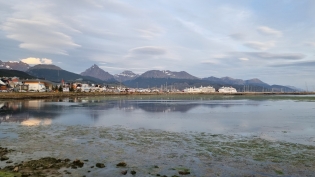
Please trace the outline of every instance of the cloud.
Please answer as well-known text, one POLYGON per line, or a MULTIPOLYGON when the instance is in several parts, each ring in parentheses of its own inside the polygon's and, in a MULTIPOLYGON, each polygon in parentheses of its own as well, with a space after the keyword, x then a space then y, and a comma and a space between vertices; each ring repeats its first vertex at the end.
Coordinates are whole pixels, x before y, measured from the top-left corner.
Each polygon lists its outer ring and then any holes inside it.
POLYGON ((315 42, 305 42, 305 44, 306 46, 315 47, 315 42))
POLYGON ((287 63, 273 64, 268 66, 275 67, 310 67, 314 68, 315 66, 315 61, 300 61, 302 62, 287 63))
POLYGON ((167 53, 167 52, 164 48, 153 46, 145 46, 143 47, 139 47, 131 49, 130 51, 132 54, 141 55, 150 55, 154 56, 163 55, 167 53))
POLYGON ((249 41, 249 42, 244 43, 244 45, 250 48, 252 48, 258 50, 266 50, 270 48, 275 46, 275 42, 274 41, 264 42, 253 41, 249 41))
POLYGON ((206 61, 201 61, 201 64, 209 64, 213 65, 218 64, 218 62, 209 60, 204 60, 206 61))
POLYGON ((228 36, 235 40, 244 40, 245 39, 245 35, 241 33, 233 33, 235 34, 231 34, 228 36))
POLYGON ((239 59, 239 60, 246 61, 250 60, 249 59, 244 57, 240 58, 239 59))
POLYGON ((41 58, 28 57, 30 58, 22 59, 20 60, 23 62, 31 65, 42 64, 52 64, 52 60, 50 59, 45 58, 39 59, 41 58))
POLYGON ((268 27, 266 26, 261 26, 257 28, 258 32, 259 32, 264 35, 268 35, 277 37, 281 37, 282 36, 282 32, 268 27))
POLYGON ((230 52, 230 56, 234 56, 239 58, 239 59, 243 58, 243 60, 246 58, 260 59, 266 60, 264 59, 280 60, 278 59, 287 60, 298 60, 302 59, 306 57, 304 54, 300 53, 279 53, 261 52, 230 52))
POLYGON ((40 13, 31 15, 31 17, 21 17, 23 16, 7 18, 5 22, 1 25, 1 29, 6 33, 6 37, 20 42, 19 47, 25 49, 45 53, 50 53, 57 54, 68 55, 68 50, 80 47, 80 45, 75 43, 70 35, 67 34, 67 32, 73 34, 80 32, 72 28, 59 21, 59 20, 48 14, 42 12, 40 13))

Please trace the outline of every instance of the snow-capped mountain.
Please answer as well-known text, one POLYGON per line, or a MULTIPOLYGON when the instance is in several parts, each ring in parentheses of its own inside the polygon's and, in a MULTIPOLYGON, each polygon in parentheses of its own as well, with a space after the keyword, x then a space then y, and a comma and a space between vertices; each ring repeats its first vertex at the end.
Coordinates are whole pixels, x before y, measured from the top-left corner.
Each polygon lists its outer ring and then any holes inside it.
POLYGON ((125 70, 127 71, 123 71, 122 73, 114 75, 114 77, 117 81, 122 82, 135 79, 138 77, 139 77, 139 75, 132 72, 133 71, 125 70))
POLYGON ((2 62, 0 59, 0 69, 16 70, 23 71, 27 71, 30 67, 29 65, 21 61, 14 61, 2 62))
POLYGON ((100 68, 95 64, 80 74, 83 76, 88 76, 92 77, 97 78, 104 81, 115 80, 113 75, 112 75, 100 68))
POLYGON ((167 70, 161 70, 163 71, 157 70, 151 70, 149 71, 148 71, 139 76, 139 77, 148 78, 166 78, 183 79, 200 79, 196 77, 195 77, 184 71, 176 72, 171 71, 167 70))

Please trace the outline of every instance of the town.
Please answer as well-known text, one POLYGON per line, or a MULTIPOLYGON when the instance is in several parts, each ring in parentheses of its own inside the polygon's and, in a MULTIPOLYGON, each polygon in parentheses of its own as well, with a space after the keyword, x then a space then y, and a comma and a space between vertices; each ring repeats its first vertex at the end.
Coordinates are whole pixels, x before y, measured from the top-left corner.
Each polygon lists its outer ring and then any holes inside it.
POLYGON ((216 92, 225 93, 237 93, 236 89, 232 87, 222 87, 216 91, 215 87, 208 86, 204 87, 202 86, 198 88, 194 87, 185 88, 184 90, 179 90, 172 86, 169 87, 161 85, 161 88, 128 88, 122 85, 112 84, 108 85, 104 84, 104 85, 99 84, 87 83, 82 82, 82 79, 78 79, 72 82, 66 82, 63 80, 59 83, 54 82, 42 79, 30 79, 22 80, 17 77, 4 77, 0 79, 0 92, 61 92, 105 92, 116 93, 127 92, 132 93, 136 92, 141 93, 149 93, 176 92, 199 93, 212 93, 216 92))

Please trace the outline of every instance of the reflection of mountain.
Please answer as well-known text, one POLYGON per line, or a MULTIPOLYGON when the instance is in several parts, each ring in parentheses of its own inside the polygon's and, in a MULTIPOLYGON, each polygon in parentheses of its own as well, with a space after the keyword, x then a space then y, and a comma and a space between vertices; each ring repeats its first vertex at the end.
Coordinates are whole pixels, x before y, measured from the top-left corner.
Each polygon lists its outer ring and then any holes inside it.
POLYGON ((72 112, 74 116, 82 113, 94 120, 98 120, 105 112, 103 111, 108 111, 112 113, 118 110, 118 111, 133 112, 139 110, 156 113, 167 112, 175 112, 186 113, 194 108, 197 112, 200 107, 208 109, 223 108, 240 107, 244 105, 257 106, 261 104, 261 101, 248 101, 244 102, 243 100, 228 100, 226 97, 225 100, 211 100, 197 99, 183 100, 167 99, 159 100, 155 99, 151 100, 139 100, 141 99, 133 100, 124 99, 112 100, 107 100, 97 99, 95 100, 78 98, 74 99, 39 100, 23 100, 0 102, 0 122, 15 122, 19 123, 24 122, 23 125, 45 125, 50 124, 52 120, 65 115, 66 118, 71 117, 72 112), (79 109, 79 112, 74 111, 79 109))
POLYGON ((0 102, 0 123, 3 122, 15 122, 20 123, 26 121, 31 118, 41 119, 53 119, 61 114, 57 112, 60 109, 64 109, 60 106, 52 105, 45 105, 43 100, 22 100, 20 101, 14 101, 0 102))
MULTIPOLYGON (((121 109, 125 109, 129 110, 136 109, 141 109, 147 112, 180 112, 184 113, 199 106, 201 106, 209 108, 219 108, 217 107, 229 108, 235 106, 240 106, 244 104, 243 102, 229 102, 223 101, 225 102, 217 101, 205 101, 199 102, 179 101, 156 101, 152 100, 150 101, 126 101, 122 103, 120 101, 119 108, 121 109)), ((256 102, 255 103, 249 104, 248 103, 245 105, 257 106, 260 104, 256 102)))
POLYGON ((199 104, 177 104, 171 103, 173 104, 165 103, 141 103, 137 104, 139 108, 145 111, 150 112, 180 112, 184 113, 195 107, 199 106, 199 104))

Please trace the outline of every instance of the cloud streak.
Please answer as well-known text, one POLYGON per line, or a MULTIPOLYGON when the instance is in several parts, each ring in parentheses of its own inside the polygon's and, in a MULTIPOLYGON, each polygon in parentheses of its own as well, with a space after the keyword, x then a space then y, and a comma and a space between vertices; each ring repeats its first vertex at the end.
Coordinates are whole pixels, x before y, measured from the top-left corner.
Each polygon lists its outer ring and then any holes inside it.
POLYGON ((230 56, 237 56, 240 58, 255 58, 261 60, 300 60, 306 57, 304 54, 300 53, 280 53, 262 52, 230 52, 230 56))
POLYGON ((249 42, 244 43, 244 45, 250 48, 258 50, 266 50, 275 46, 275 42, 274 41, 264 42, 253 41, 249 41, 249 42))
POLYGON ((290 63, 286 63, 274 64, 268 66, 272 67, 310 67, 314 68, 315 66, 315 61, 303 61, 299 62, 290 63))
POLYGON ((257 31, 264 35, 267 35, 276 37, 280 37, 282 36, 282 32, 268 27, 266 26, 261 26, 257 28, 257 31))
POLYGON ((8 38, 13 39, 20 42, 19 48, 21 48, 39 52, 52 53, 67 55, 67 50, 79 47, 81 46, 72 41, 71 37, 60 31, 54 30, 55 25, 47 23, 42 21, 24 19, 10 18, 4 23, 3 28, 6 33, 8 38))
POLYGON ((147 55, 154 56, 165 55, 167 52, 167 50, 163 48, 154 46, 142 46, 144 47, 140 47, 134 48, 130 50, 131 54, 140 55, 147 55))

